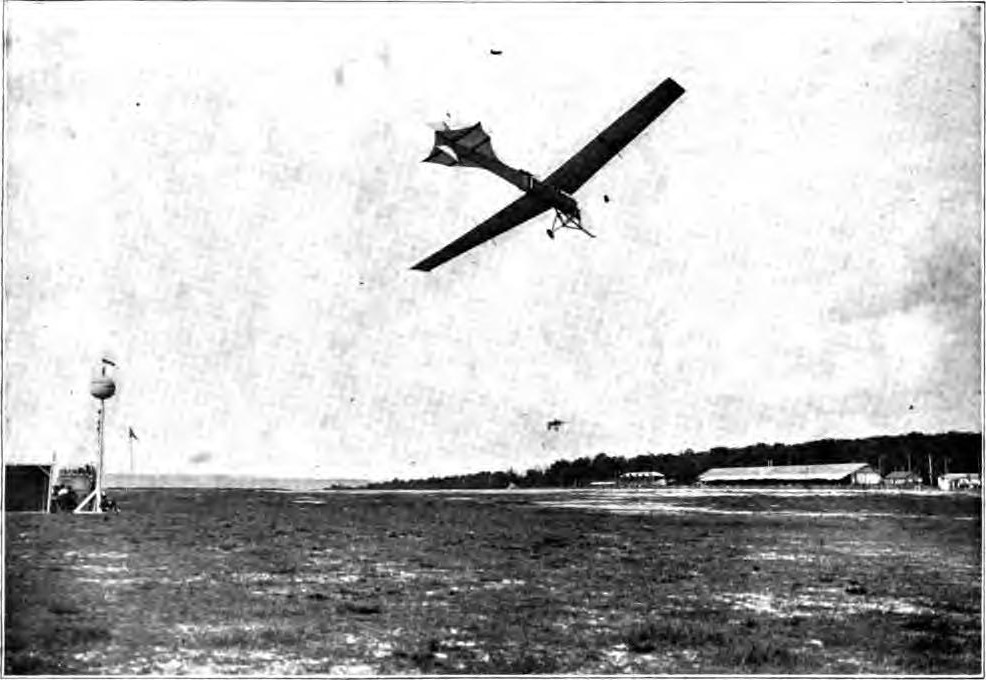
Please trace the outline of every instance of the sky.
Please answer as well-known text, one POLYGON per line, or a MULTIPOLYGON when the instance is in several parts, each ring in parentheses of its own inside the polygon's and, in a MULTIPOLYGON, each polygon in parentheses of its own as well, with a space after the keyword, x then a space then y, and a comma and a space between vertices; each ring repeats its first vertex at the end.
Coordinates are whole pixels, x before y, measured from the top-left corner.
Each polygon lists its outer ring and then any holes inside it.
POLYGON ((588 454, 632 455, 823 438, 982 429, 982 15, 975 4, 652 5, 244 3, 6 3, 5 43, 3 445, 6 460, 85 462, 96 456, 96 405, 88 385, 103 356, 116 363, 117 394, 106 403, 106 464, 109 471, 384 479, 532 467, 588 454), (484 124, 502 161, 544 177, 666 76, 683 85, 686 94, 575 195, 595 240, 568 230, 549 240, 547 214, 427 274, 408 268, 518 197, 517 189, 482 170, 425 165, 436 121, 484 124))

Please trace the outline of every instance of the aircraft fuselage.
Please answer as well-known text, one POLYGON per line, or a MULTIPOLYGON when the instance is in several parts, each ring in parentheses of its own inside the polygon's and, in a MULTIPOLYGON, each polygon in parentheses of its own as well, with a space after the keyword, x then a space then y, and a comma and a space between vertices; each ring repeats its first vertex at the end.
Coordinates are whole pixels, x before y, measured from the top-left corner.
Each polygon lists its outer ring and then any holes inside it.
POLYGON ((571 217, 579 217, 578 203, 572 196, 552 185, 538 179, 531 173, 525 170, 514 168, 504 163, 495 157, 490 157, 479 154, 472 154, 467 151, 463 152, 453 147, 460 157, 466 156, 471 164, 487 170, 507 181, 527 193, 534 195, 552 207, 571 217))

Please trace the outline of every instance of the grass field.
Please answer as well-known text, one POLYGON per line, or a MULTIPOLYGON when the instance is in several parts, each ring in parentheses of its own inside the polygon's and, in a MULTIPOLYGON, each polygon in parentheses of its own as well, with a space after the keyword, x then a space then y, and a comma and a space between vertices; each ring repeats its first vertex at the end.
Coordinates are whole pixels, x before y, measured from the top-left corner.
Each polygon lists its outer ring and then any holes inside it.
POLYGON ((910 674, 981 673, 981 498, 939 493, 723 491, 716 490, 396 493, 378 492, 281 493, 269 491, 167 490, 118 492, 123 514, 110 516, 6 515, 6 673, 140 674, 321 673, 751 673, 910 674))

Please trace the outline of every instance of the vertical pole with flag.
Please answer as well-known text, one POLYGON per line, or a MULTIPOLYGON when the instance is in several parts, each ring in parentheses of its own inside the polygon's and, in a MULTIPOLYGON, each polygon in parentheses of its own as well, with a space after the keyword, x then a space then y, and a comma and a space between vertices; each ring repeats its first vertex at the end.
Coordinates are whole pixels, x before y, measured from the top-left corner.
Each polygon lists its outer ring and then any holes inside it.
POLYGON ((129 442, 130 456, 130 473, 134 475, 135 469, 134 463, 133 442, 139 440, 132 427, 129 427, 128 438, 129 442))

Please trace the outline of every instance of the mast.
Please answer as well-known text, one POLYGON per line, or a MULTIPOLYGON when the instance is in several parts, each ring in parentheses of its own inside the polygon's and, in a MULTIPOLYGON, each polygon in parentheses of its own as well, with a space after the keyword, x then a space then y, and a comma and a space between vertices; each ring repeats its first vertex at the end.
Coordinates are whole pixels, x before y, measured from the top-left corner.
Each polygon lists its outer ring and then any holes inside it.
POLYGON ((97 425, 97 447, 98 451, 96 471, 93 491, 75 508, 74 513, 102 513, 103 477, 105 467, 104 458, 105 401, 115 394, 116 385, 112 377, 107 374, 107 366, 116 366, 110 359, 103 358, 100 373, 91 380, 90 389, 91 395, 98 400, 97 425))

